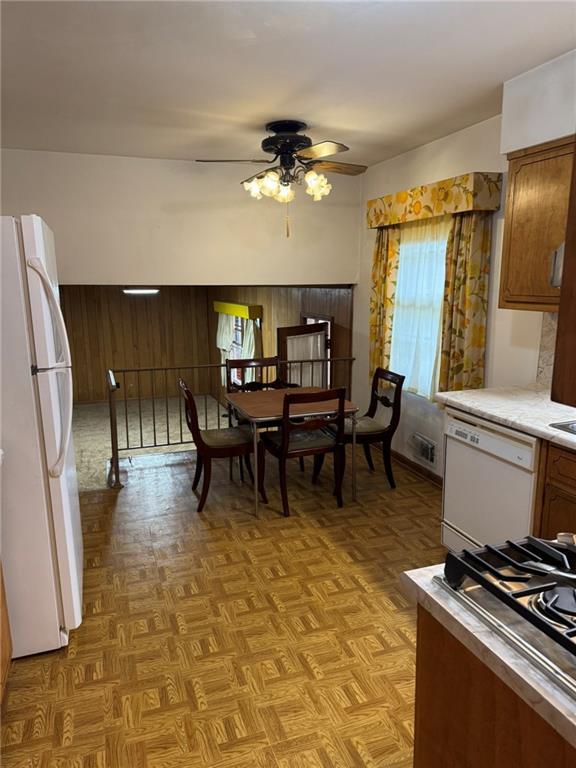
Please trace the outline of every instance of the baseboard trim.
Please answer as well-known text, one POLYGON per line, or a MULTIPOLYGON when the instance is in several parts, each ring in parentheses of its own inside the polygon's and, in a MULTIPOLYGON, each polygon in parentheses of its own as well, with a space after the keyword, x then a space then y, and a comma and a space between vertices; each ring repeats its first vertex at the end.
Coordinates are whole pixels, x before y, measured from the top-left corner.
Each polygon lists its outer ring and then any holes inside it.
POLYGON ((392 450, 392 457, 398 462, 404 465, 416 474, 426 479, 441 488, 443 485, 443 480, 441 476, 437 475, 430 470, 424 467, 396 451, 392 450))

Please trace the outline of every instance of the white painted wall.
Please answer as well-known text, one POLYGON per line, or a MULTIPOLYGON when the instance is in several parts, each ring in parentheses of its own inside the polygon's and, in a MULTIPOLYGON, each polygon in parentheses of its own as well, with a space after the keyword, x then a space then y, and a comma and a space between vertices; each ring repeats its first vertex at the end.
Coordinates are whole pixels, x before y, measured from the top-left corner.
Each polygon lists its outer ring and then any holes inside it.
MULTIPOLYGON (((360 276, 354 299, 354 323, 353 352, 356 358, 353 382, 353 397, 362 407, 366 406, 369 393, 368 337, 370 278, 375 231, 367 228, 365 221, 365 204, 368 199, 472 171, 506 171, 507 160, 499 153, 501 118, 497 116, 370 168, 365 176, 362 221, 364 233, 360 262, 360 276)), ((542 319, 542 313, 498 309, 498 292, 503 226, 504 192, 501 209, 494 217, 494 228, 487 344, 487 365, 486 386, 533 384, 536 378, 542 319)), ((408 440, 415 429, 442 445, 442 416, 436 405, 420 397, 407 394, 403 402, 403 414, 395 441, 395 449, 413 459, 408 440)), ((443 465, 441 451, 434 471, 441 474, 443 465)))
MULTIPOLYGON (((316 204, 301 190, 291 207, 291 239, 284 237, 284 207, 271 200, 253 201, 238 183, 244 172, 243 166, 202 166, 189 162, 14 150, 2 151, 2 208, 4 213, 39 213, 49 222, 57 237, 59 270, 63 284, 281 284, 357 283, 354 301, 354 353, 357 359, 353 380, 353 397, 364 409, 368 399, 368 317, 371 266, 375 232, 365 226, 365 207, 367 199, 471 171, 506 171, 506 160, 500 153, 500 117, 495 117, 370 168, 363 179, 335 178, 332 195, 316 204)), ((503 209, 495 217, 487 349, 487 386, 532 383, 536 378, 542 313, 497 309, 503 225, 503 209)), ((406 394, 403 417, 394 447, 411 458, 409 439, 415 429, 435 440, 440 450, 435 471, 442 473, 442 418, 436 406, 422 398, 406 394)))
POLYGON ((576 49, 522 74, 504 83, 501 144, 501 152, 506 153, 573 134, 576 130, 576 49))
POLYGON ((358 212, 361 201, 361 178, 334 177, 332 195, 316 203, 300 188, 290 208, 291 238, 285 236, 286 207, 270 199, 252 200, 238 182, 255 171, 254 165, 201 165, 190 162, 20 150, 2 150, 2 212, 9 214, 36 213, 45 218, 56 235, 60 281, 69 284, 239 284, 243 285, 352 283, 357 280, 360 227, 358 212))

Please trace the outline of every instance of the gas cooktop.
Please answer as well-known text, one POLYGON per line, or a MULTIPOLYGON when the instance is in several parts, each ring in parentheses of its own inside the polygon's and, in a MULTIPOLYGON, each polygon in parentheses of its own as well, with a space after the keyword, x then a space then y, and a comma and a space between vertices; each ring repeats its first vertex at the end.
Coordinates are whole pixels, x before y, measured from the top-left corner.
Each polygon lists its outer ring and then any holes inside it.
POLYGON ((573 534, 559 534, 559 540, 549 541, 529 536, 517 542, 508 540, 503 544, 448 554, 444 570, 445 580, 450 587, 475 595, 478 591, 475 586, 485 590, 576 657, 576 539, 573 534))

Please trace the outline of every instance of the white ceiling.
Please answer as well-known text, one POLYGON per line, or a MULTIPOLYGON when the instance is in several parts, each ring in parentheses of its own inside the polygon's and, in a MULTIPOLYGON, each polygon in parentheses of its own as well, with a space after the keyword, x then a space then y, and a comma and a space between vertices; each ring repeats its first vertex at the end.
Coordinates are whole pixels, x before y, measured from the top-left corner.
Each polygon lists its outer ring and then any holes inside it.
POLYGON ((173 2, 2 2, 2 143, 5 147, 162 158, 258 157, 264 122, 286 117, 306 120, 312 140, 333 139, 352 147, 345 160, 372 164, 500 113, 501 82, 576 47, 576 3, 568 2, 173 2))

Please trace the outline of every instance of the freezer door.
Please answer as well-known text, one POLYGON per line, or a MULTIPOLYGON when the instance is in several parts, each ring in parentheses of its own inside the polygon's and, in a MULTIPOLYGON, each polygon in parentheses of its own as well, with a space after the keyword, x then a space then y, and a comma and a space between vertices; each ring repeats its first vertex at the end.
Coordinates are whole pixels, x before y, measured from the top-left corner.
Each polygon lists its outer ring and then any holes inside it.
POLYGON ((60 585, 64 625, 65 629, 73 629, 81 623, 82 614, 83 545, 73 441, 70 429, 72 410, 72 379, 70 369, 55 369, 39 372, 37 376, 46 455, 49 472, 49 488, 54 534, 55 548, 60 585))
POLYGON ((21 216, 21 222, 27 272, 28 288, 31 312, 36 366, 41 369, 70 366, 71 362, 67 333, 59 302, 59 290, 55 250, 53 233, 41 218, 35 215, 21 216))

